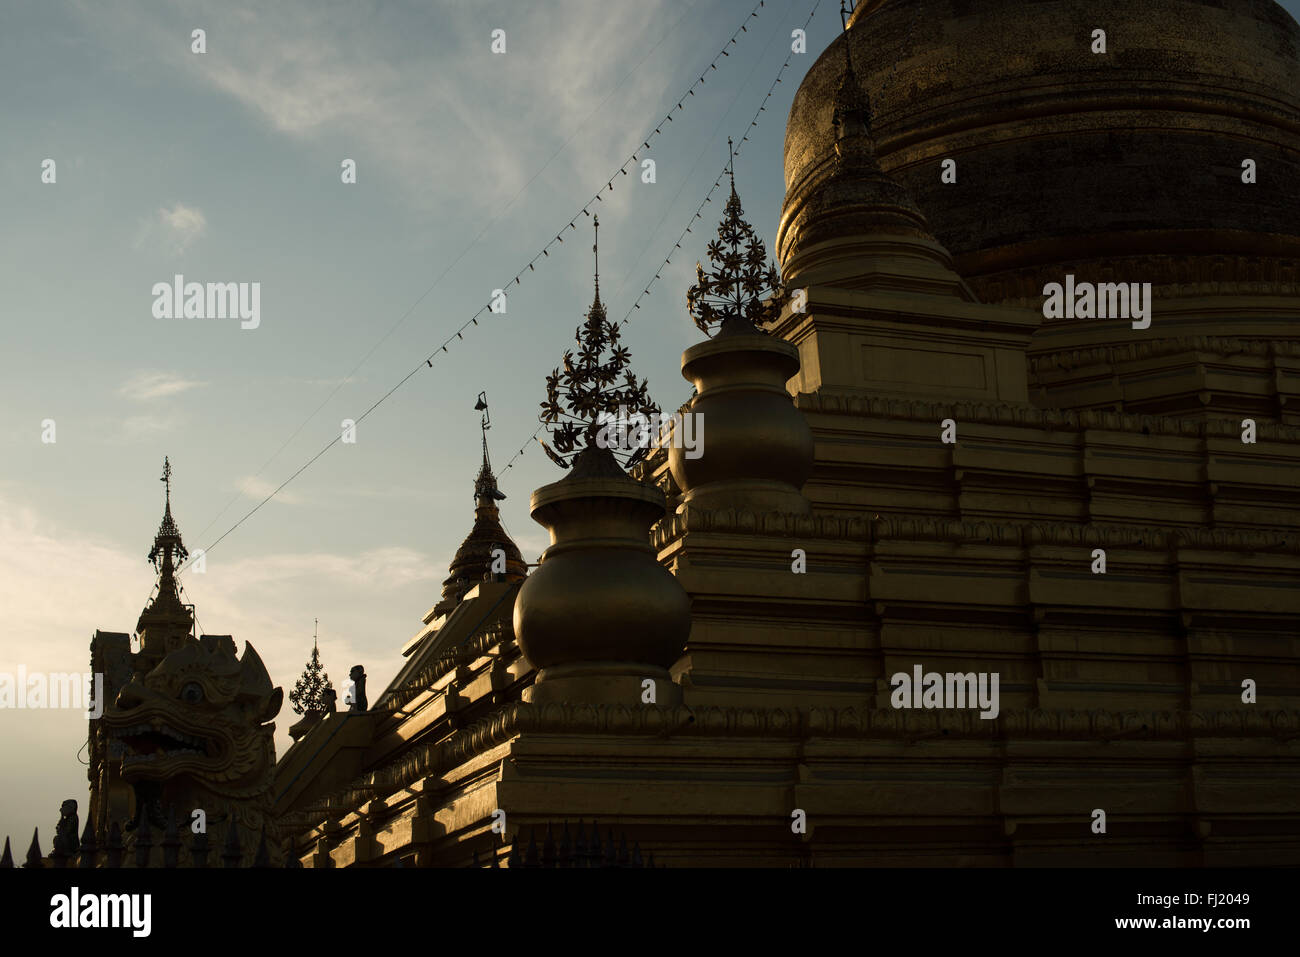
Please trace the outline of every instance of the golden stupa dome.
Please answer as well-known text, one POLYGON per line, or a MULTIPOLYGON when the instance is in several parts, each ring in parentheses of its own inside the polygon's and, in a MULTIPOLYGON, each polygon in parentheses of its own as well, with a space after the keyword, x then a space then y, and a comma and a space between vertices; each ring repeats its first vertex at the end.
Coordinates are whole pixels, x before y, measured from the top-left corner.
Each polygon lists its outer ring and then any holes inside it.
POLYGON ((809 70, 792 104, 785 142, 786 205, 776 248, 783 264, 799 252, 801 237, 796 222, 812 173, 836 147, 833 111, 845 72, 844 42, 871 104, 871 132, 881 169, 905 188, 959 271, 983 301, 1028 301, 1066 269, 1135 272, 1130 278, 1167 286, 1233 281, 1293 292, 1300 274, 1300 27, 1274 0, 1045 0, 860 0, 849 22, 848 38, 837 38, 809 70), (957 160, 957 183, 941 183, 941 162, 957 160), (1256 162, 1258 183, 1242 183, 1245 159, 1256 162), (1094 53, 1094 30, 1105 30, 1106 53, 1094 53))

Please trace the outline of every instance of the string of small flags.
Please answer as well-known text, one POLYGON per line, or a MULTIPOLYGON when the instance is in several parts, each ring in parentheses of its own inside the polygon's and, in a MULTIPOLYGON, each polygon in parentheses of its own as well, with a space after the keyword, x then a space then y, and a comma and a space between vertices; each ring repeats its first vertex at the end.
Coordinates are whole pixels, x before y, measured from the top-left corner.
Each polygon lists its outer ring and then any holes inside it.
MULTIPOLYGON (((627 323, 635 311, 640 309, 640 303, 649 293, 655 282, 662 278, 662 269, 671 263, 671 256, 679 249, 687 234, 691 233, 694 222, 702 217, 704 207, 711 202, 713 193, 719 188, 731 165, 730 161, 722 169, 687 225, 674 244, 673 248, 656 269, 654 276, 635 300, 625 316, 619 323, 620 327, 627 323)), ((760 115, 766 111, 766 106, 789 66, 794 54, 792 50, 782 65, 740 140, 736 145, 732 155, 739 156, 752 131, 757 127, 760 115)), ((815 14, 821 0, 817 0, 804 24, 804 30, 815 14)))
MULTIPOLYGON (((379 346, 385 341, 392 332, 406 320, 442 280, 447 274, 451 272, 470 249, 474 247, 491 226, 495 224, 501 213, 497 216, 485 223, 479 233, 461 252, 454 260, 445 266, 443 270, 429 287, 425 290, 388 331, 370 350, 361 360, 349 375, 349 379, 379 346)), ((313 419, 319 412, 334 396, 339 390, 341 384, 335 388, 299 426, 263 466, 257 473, 259 475, 284 449, 297 435, 306 424, 313 419)), ((618 82, 597 108, 597 112, 602 108, 616 89, 621 87, 623 83, 640 64, 671 34, 685 17, 690 13, 690 9, 686 8, 678 20, 642 58, 623 79, 618 82)), ((506 210, 525 192, 532 183, 568 145, 578 131, 576 130, 547 161, 519 191, 510 201, 507 205, 506 210)), ((204 535, 236 501, 240 498, 242 493, 237 491, 227 504, 200 532, 198 537, 204 535)), ((647 141, 657 134, 658 130, 663 127, 665 121, 661 120, 657 129, 647 137, 647 141)), ((757 7, 746 16, 746 22, 756 15, 757 7)), ((463 333, 466 327, 462 326, 458 332, 460 336, 454 338, 463 338, 463 333)), ((684 96, 685 99, 694 94, 689 90, 684 96)), ((720 58, 720 54, 714 58, 714 65, 720 58)), ((742 31, 738 30, 733 35, 733 39, 742 31)), ((528 265, 532 268, 536 258, 528 265)), ((426 360, 426 368, 432 364, 426 360)), ((441 347, 434 353, 442 351, 441 347)), ((451 344, 449 339, 445 344, 451 344)), ((727 47, 724 45, 724 52, 727 47)), ((471 326, 477 323, 470 323, 471 326)))
MULTIPOLYGON (((672 121, 674 114, 684 110, 686 102, 695 95, 695 90, 704 84, 709 73, 717 70, 722 58, 731 56, 727 49, 735 44, 742 33, 748 33, 748 21, 758 17, 760 10, 765 8, 765 0, 758 0, 711 62, 678 98, 675 104, 643 139, 642 144, 607 180, 606 186, 599 189, 555 236, 551 238, 515 277, 501 288, 502 292, 520 285, 525 272, 536 272, 536 263, 549 257, 550 248, 563 241, 564 232, 577 229, 578 216, 590 217, 592 204, 603 201, 602 194, 613 191, 615 181, 620 174, 626 176, 628 167, 638 161, 640 151, 649 149, 651 143, 672 121)), ((476 312, 422 361, 353 421, 357 425, 422 369, 432 367, 434 358, 448 351, 448 346, 463 339, 467 330, 478 325, 478 319, 492 312, 496 295, 476 312)), ((204 550, 208 552, 276 496, 279 492, 342 439, 341 432, 204 550)))
MULTIPOLYGON (((765 6, 765 0, 759 0, 709 65, 691 85, 666 115, 643 140, 642 148, 648 149, 650 143, 672 119, 674 113, 683 109, 686 101, 694 95, 694 89, 706 82, 707 73, 716 69, 721 57, 729 57, 727 47, 735 44, 740 34, 747 31, 747 20, 758 17, 758 11, 765 6)), ((607 181, 607 185, 596 192, 571 219, 527 264, 527 271, 534 271, 538 261, 549 257, 549 249, 558 243, 563 243, 563 234, 569 230, 576 230, 579 215, 590 217, 592 204, 602 201, 602 193, 613 190, 613 183, 619 174, 627 175, 627 167, 638 160, 638 151, 633 152, 629 157, 607 181)), ((477 326, 479 318, 492 312, 494 300, 489 300, 437 348, 425 358, 423 366, 417 366, 355 420, 357 424, 423 367, 432 367, 433 360, 441 353, 445 353, 453 341, 463 340, 464 333, 472 326, 477 326)), ((520 285, 525 271, 521 269, 510 282, 501 287, 502 292, 520 285)))
MULTIPOLYGON (((695 221, 701 218, 705 206, 709 204, 714 193, 720 186, 727 174, 732 161, 728 162, 723 168, 661 264, 657 266, 653 277, 637 296, 632 305, 619 323, 620 328, 627 324, 635 312, 641 308, 640 303, 662 277, 662 270, 671 263, 671 257, 680 249, 687 234, 691 233, 695 221)), ((790 64, 794 54, 793 49, 786 58, 736 147, 731 156, 739 156, 744 143, 748 142, 750 133, 756 128, 761 114, 765 112, 767 104, 790 64)), ((517 461, 540 435, 545 424, 539 424, 530 437, 511 458, 502 470, 502 475, 517 461)), ((805 31, 815 14, 822 0, 816 0, 803 25, 805 31)))
MULTIPOLYGON (((730 56, 727 48, 735 44, 741 33, 748 33, 747 20, 758 17, 758 11, 765 7, 765 0, 759 0, 707 67, 689 87, 643 140, 641 147, 634 151, 608 179, 606 186, 601 188, 571 217, 570 222, 545 244, 539 252, 508 282, 500 289, 504 292, 520 285, 525 272, 535 272, 536 263, 549 257, 549 249, 564 242, 564 234, 570 230, 576 230, 579 216, 590 217, 593 204, 603 201, 602 194, 613 191, 615 182, 619 175, 628 176, 628 167, 637 162, 641 151, 650 149, 650 144, 672 120, 674 114, 684 109, 685 103, 695 95, 695 89, 705 83, 709 72, 716 71, 721 58, 730 56)), ((455 340, 461 340, 465 331, 472 326, 477 326, 479 318, 492 311, 493 303, 491 299, 424 360, 426 367, 432 367, 432 360, 455 340)))

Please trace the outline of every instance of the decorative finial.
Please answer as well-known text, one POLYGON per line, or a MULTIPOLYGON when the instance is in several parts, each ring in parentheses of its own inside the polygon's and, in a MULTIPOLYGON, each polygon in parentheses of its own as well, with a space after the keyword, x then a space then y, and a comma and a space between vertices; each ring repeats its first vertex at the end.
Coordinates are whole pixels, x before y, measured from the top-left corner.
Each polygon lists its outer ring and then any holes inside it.
POLYGON ((165 457, 164 467, 160 480, 166 485, 166 497, 164 515, 154 542, 154 546, 148 557, 161 572, 165 570, 165 575, 170 578, 174 565, 174 561, 183 561, 188 555, 170 509, 170 479, 172 471, 168 457, 165 457))
POLYGON ((318 625, 319 621, 317 617, 314 621, 313 645, 315 649, 318 645, 318 625))
POLYGON ((620 341, 619 325, 608 320, 605 308, 600 299, 597 283, 596 295, 584 323, 575 332, 577 350, 567 350, 562 357, 562 368, 557 368, 546 379, 547 399, 541 405, 540 421, 550 426, 553 447, 539 439, 548 457, 566 469, 586 452, 593 452, 592 463, 607 451, 613 458, 607 463, 612 469, 620 461, 629 468, 644 455, 644 448, 628 451, 603 444, 597 437, 607 435, 607 424, 632 416, 657 414, 659 410, 649 398, 646 380, 639 381, 628 368, 631 353, 620 341))
POLYGON ((488 449, 486 442, 486 431, 491 428, 490 419, 490 413, 485 391, 479 393, 474 409, 482 413, 481 420, 481 431, 483 466, 490 471, 490 463, 488 449))
POLYGON ((486 440, 486 431, 491 428, 489 407, 485 391, 479 393, 474 409, 482 413, 481 420, 482 463, 480 471, 475 483, 475 498, 477 503, 486 497, 494 501, 506 499, 505 495, 498 490, 495 477, 491 469, 489 452, 486 440))
POLYGON ((314 633, 313 650, 308 662, 289 695, 290 704, 294 712, 300 715, 312 712, 319 714, 334 710, 332 704, 327 700, 334 692, 332 684, 322 665, 319 654, 317 637, 314 633))
POLYGON ((734 196, 735 194, 734 167, 734 157, 733 140, 729 135, 728 140, 729 157, 728 170, 730 179, 731 191, 734 196))
POLYGON ((595 265, 595 292, 596 300, 599 301, 599 274, 598 251, 598 236, 599 222, 598 215, 593 218, 594 237, 593 250, 595 265))
POLYGON ((718 229, 718 239, 709 243, 706 251, 714 269, 708 274, 697 261, 697 282, 689 288, 687 297, 688 309, 697 326, 707 334, 714 324, 748 323, 757 331, 780 314, 786 299, 786 294, 774 263, 768 263, 765 245, 744 217, 743 209, 734 184, 734 152, 729 138, 732 191, 718 229))
POLYGON ((852 63, 850 36, 846 30, 843 40, 845 63, 844 75, 833 101, 832 125, 841 139, 850 136, 870 136, 872 116, 869 97, 857 77, 852 63))
POLYGON ((179 584, 176 579, 177 568, 188 556, 178 527, 172 515, 170 504, 170 486, 171 468, 169 459, 165 458, 163 472, 160 479, 166 485, 166 502, 162 519, 147 557, 157 570, 156 594, 137 620, 136 632, 142 636, 140 652, 148 658, 154 657, 155 650, 165 648, 192 630, 194 621, 191 609, 181 602, 179 584))

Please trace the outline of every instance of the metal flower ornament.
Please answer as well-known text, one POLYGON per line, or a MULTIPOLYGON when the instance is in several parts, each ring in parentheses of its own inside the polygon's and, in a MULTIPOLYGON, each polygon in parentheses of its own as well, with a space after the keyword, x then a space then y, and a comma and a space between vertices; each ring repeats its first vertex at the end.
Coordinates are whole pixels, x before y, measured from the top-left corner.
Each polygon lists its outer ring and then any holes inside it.
MULTIPOLYGON (((599 442, 597 438, 608 431, 610 422, 638 418, 657 417, 659 411, 648 396, 648 380, 639 380, 629 369, 630 351, 621 343, 619 325, 609 321, 599 295, 598 243, 592 247, 596 256, 595 298, 583 324, 575 330, 576 349, 564 352, 561 368, 556 368, 546 379, 547 400, 541 404, 540 421, 546 424, 551 436, 551 445, 539 439, 548 456, 561 467, 568 468, 587 450, 606 449, 624 469, 634 466, 648 450, 643 446, 631 447, 599 442)), ((599 237, 597 217, 593 223, 599 237)))
POLYGON ((734 154, 729 167, 731 191, 718 232, 718 239, 708 243, 707 254, 714 268, 707 273, 697 261, 697 281, 687 292, 688 309, 697 326, 708 335, 713 325, 725 328, 744 323, 759 331, 779 316, 789 297, 774 262, 768 262, 765 245, 748 222, 744 220, 742 205, 734 188, 734 154))

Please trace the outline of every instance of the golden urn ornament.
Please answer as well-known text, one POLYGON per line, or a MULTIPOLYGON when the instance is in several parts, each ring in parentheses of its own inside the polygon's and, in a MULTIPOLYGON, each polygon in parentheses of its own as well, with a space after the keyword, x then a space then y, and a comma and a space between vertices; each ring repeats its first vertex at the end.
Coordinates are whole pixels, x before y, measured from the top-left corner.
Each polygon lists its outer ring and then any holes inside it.
POLYGON ((537 569, 522 585, 514 607, 514 628, 521 651, 540 672, 524 698, 535 703, 572 702, 675 705, 681 702, 681 688, 672 682, 669 669, 683 651, 690 628, 690 599, 672 574, 659 565, 649 541, 649 529, 666 514, 665 494, 630 477, 623 467, 642 458, 644 447, 628 448, 610 440, 612 421, 630 415, 656 415, 645 385, 626 369, 630 357, 600 300, 597 272, 595 297, 583 327, 577 331, 578 352, 565 352, 563 367, 549 376, 541 420, 549 425, 554 448, 543 443, 550 458, 571 471, 564 479, 536 490, 531 497, 531 517, 550 531, 551 541, 537 569))
POLYGON ((669 462, 673 478, 684 493, 682 507, 724 508, 745 507, 760 511, 811 512, 811 506, 799 491, 811 473, 814 452, 812 434, 802 413, 793 406, 785 385, 800 369, 798 350, 790 343, 768 336, 762 327, 778 319, 789 298, 774 265, 767 264, 764 244, 745 220, 732 173, 730 197, 716 239, 707 248, 714 269, 708 273, 697 263, 697 282, 688 292, 688 307, 697 325, 706 332, 717 324, 717 336, 687 349, 682 356, 682 376, 694 383, 697 392, 685 414, 697 417, 693 434, 701 436, 698 450, 688 450, 682 442, 670 443, 669 462))

